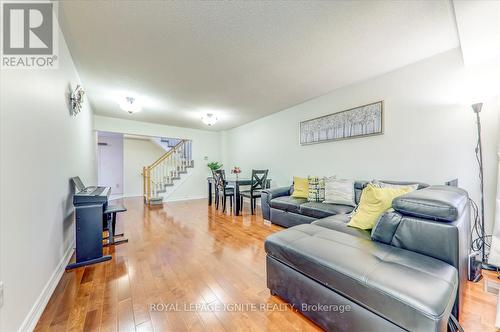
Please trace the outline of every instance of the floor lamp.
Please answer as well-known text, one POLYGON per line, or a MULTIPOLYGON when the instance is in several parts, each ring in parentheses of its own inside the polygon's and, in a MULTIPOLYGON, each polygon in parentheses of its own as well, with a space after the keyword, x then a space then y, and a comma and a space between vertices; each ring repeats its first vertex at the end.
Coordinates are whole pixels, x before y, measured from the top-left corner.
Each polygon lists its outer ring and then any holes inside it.
POLYGON ((486 252, 486 245, 484 204, 484 188, 483 165, 482 145, 481 136, 481 129, 480 114, 482 107, 483 103, 477 103, 472 105, 472 109, 476 115, 477 123, 477 127, 478 139, 477 144, 475 149, 476 157, 478 164, 479 168, 480 190, 481 197, 480 208, 481 217, 480 218, 480 226, 481 232, 479 241, 481 242, 481 253, 482 269, 493 271, 497 271, 498 267, 487 263, 486 252))

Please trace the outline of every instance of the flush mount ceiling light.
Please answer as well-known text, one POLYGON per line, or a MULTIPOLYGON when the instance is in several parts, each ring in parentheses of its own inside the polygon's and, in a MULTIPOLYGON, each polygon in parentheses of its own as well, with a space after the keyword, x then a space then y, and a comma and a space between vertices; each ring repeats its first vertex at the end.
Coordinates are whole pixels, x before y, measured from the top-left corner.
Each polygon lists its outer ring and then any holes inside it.
POLYGON ((201 118, 201 119, 203 123, 209 126, 210 126, 214 125, 217 121, 217 117, 212 113, 208 113, 201 118))
POLYGON ((131 114, 134 113, 141 111, 141 107, 137 101, 136 98, 132 97, 125 97, 124 100, 121 101, 120 104, 121 109, 131 114))

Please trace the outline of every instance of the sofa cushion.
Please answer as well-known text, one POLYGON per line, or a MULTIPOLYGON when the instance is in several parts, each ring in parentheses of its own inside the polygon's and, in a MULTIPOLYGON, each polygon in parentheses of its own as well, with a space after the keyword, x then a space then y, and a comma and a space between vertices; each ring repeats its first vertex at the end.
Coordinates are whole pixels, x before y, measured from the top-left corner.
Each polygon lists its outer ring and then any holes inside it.
MULTIPOLYGON (((429 186, 428 184, 415 181, 397 181, 381 180, 381 182, 388 184, 398 185, 417 184, 418 184, 418 188, 416 189, 421 189, 425 188, 429 186)), ((370 181, 360 180, 356 181, 354 185, 355 190, 356 200, 356 204, 358 204, 359 203, 362 191, 370 181)))
POLYGON ((379 188, 392 188, 397 189, 410 187, 411 191, 417 190, 419 188, 419 184, 417 183, 412 183, 404 185, 405 184, 395 184, 377 180, 374 180, 370 183, 373 185, 379 188))
POLYGON ((316 176, 309 176, 308 179, 308 201, 313 202, 323 202, 325 197, 325 179, 324 177, 316 176))
POLYGON ((307 202, 307 198, 297 198, 290 196, 283 196, 272 199, 270 203, 271 207, 274 208, 286 211, 295 213, 299 213, 300 209, 300 205, 305 203, 307 202))
POLYGON ((356 211, 353 215, 349 223, 349 226, 367 230, 371 230, 375 225, 379 217, 387 210, 391 207, 393 199, 399 196, 406 194, 412 190, 410 187, 390 188, 379 188, 370 183, 363 191, 360 202, 356 211))
POLYGON ((458 285, 457 271, 454 267, 439 260, 413 252, 314 225, 299 225, 273 234, 265 240, 265 249, 268 255, 298 271, 328 288, 347 297, 390 321, 411 331, 431 331, 444 330, 455 299, 458 285))
POLYGON ((342 179, 337 179, 334 177, 325 178, 325 196, 324 203, 348 205, 356 206, 355 197, 355 191, 354 187, 355 183, 354 180, 342 179))
POLYGON ((308 179, 294 176, 293 181, 294 189, 292 193, 292 197, 297 198, 308 198, 308 179))
POLYGON ((319 219, 338 214, 343 214, 350 213, 354 208, 351 206, 337 204, 333 204, 314 202, 308 202, 300 205, 300 212, 301 214, 319 219))
POLYGON ((347 225, 352 215, 346 214, 339 214, 328 217, 314 221, 312 224, 334 230, 360 237, 367 239, 370 239, 370 231, 364 230, 358 228, 350 227, 347 225))
POLYGON ((302 224, 310 224, 317 219, 296 213, 293 213, 278 209, 270 208, 270 213, 271 219, 273 224, 279 225, 286 228, 291 227, 302 224))

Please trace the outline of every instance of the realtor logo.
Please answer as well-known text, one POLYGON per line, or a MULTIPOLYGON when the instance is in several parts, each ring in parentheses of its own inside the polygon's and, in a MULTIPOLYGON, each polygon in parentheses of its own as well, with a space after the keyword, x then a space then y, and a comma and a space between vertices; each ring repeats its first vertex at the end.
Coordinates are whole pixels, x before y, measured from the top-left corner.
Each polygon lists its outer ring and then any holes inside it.
POLYGON ((55 52, 57 48, 57 28, 55 24, 54 8, 55 4, 51 2, 22 2, 2 1, 2 57, 1 61, 2 69, 9 68, 56 68, 57 56, 55 52))

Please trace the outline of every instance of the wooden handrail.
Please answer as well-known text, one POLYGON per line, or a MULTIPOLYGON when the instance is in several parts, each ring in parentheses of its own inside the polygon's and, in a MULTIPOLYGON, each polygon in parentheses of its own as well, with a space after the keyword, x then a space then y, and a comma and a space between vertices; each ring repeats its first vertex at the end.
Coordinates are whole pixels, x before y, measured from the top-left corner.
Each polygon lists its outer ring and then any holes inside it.
POLYGON ((144 165, 142 174, 143 180, 143 195, 145 200, 147 201, 148 198, 147 193, 147 187, 146 172, 146 168, 144 165))
POLYGON ((149 204, 153 195, 157 196, 156 190, 159 190, 158 186, 163 186, 166 179, 169 179, 168 182, 173 182, 172 178, 177 176, 180 172, 184 171, 186 166, 185 159, 186 158, 191 158, 191 151, 187 152, 190 156, 186 157, 186 149, 190 149, 191 145, 185 144, 191 140, 181 139, 174 147, 159 158, 149 166, 144 166, 142 171, 143 183, 143 193, 145 202, 149 204), (177 151, 183 151, 183 156, 172 155, 177 151), (180 149, 184 146, 184 150, 180 149), (159 170, 155 170, 157 166, 159 170))
POLYGON ((151 164, 148 168, 151 169, 155 167, 172 154, 174 153, 176 149, 182 145, 185 141, 186 140, 182 140, 177 144, 170 150, 163 155, 157 160, 151 164))

